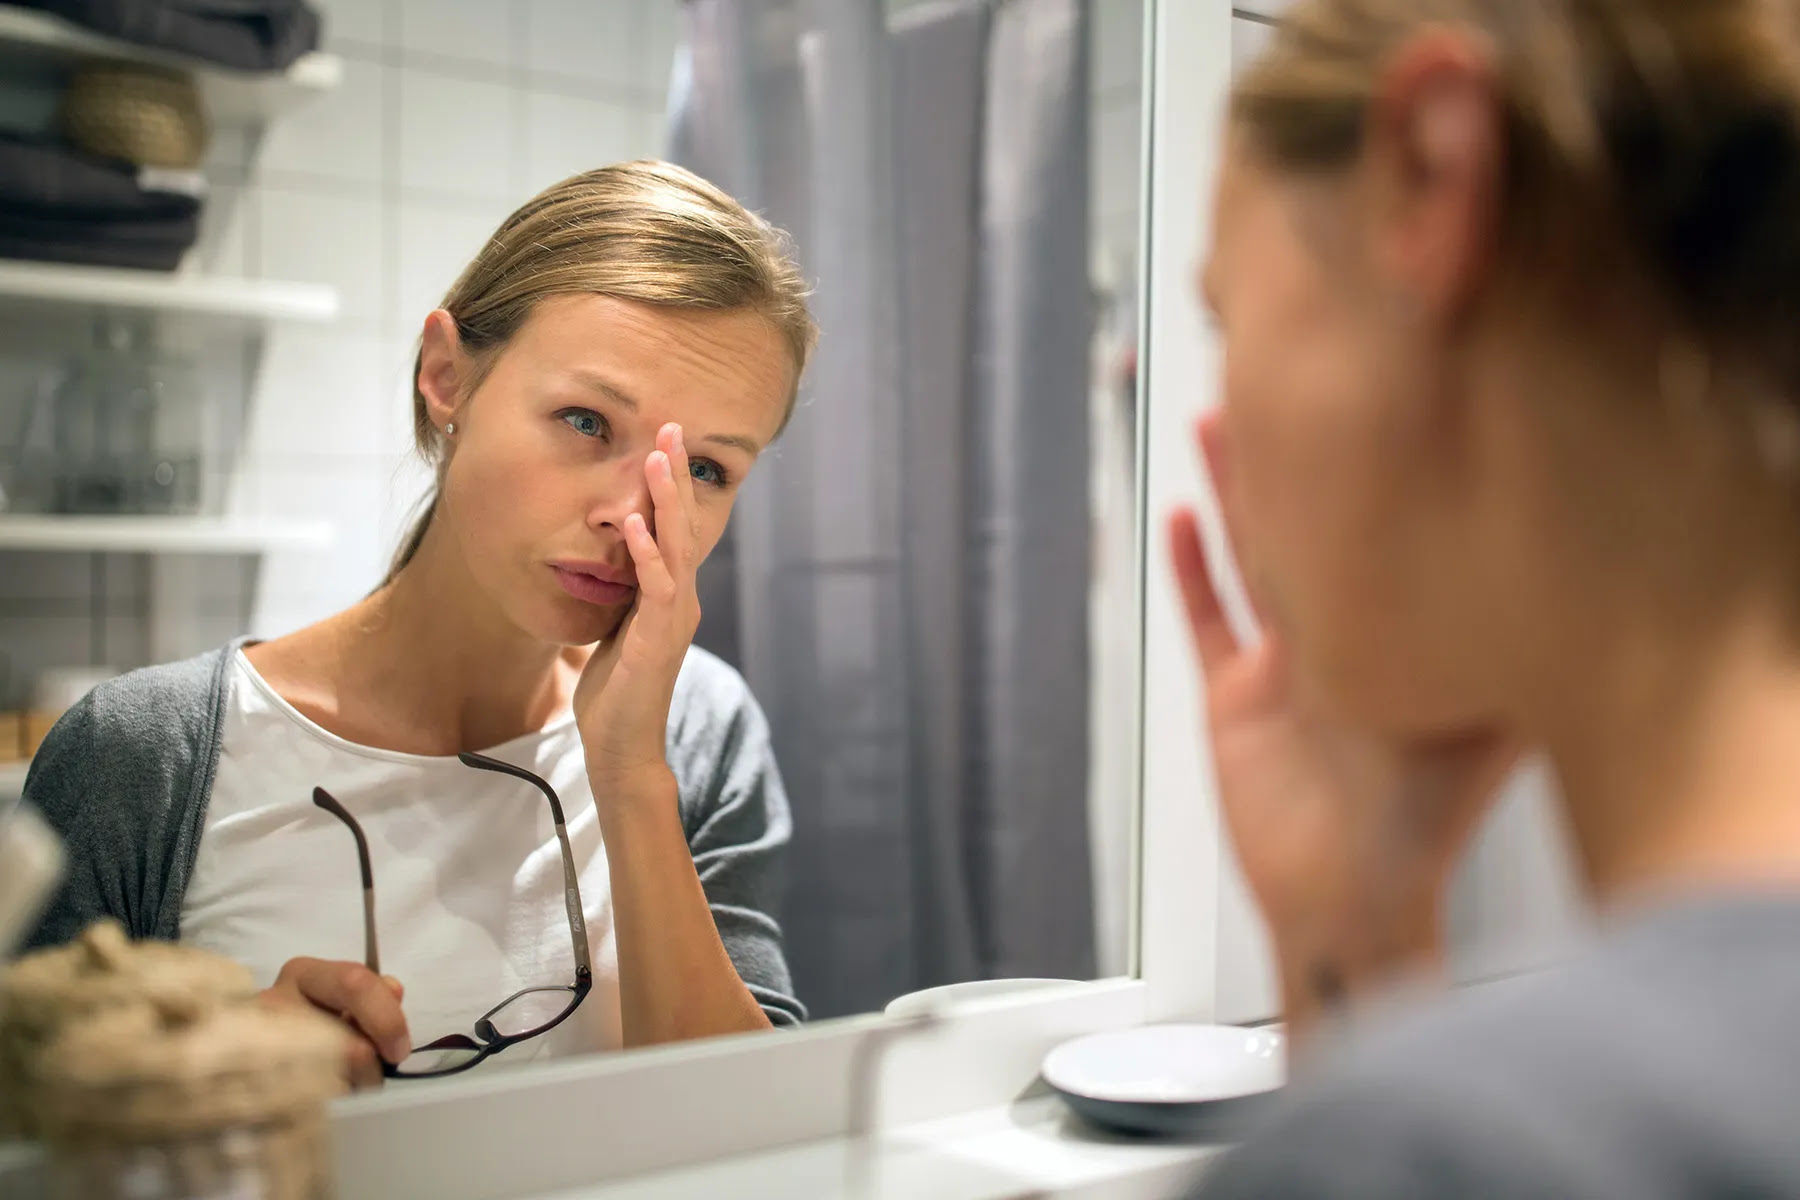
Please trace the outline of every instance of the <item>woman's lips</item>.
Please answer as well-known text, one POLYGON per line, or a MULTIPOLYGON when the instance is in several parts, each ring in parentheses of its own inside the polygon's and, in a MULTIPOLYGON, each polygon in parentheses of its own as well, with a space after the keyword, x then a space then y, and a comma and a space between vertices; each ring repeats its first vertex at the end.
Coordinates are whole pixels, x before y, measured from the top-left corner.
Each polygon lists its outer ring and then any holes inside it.
POLYGON ((578 600, 601 607, 615 607, 632 603, 636 597, 636 588, 630 585, 606 580, 589 573, 561 566, 553 566, 558 582, 567 593, 578 600))

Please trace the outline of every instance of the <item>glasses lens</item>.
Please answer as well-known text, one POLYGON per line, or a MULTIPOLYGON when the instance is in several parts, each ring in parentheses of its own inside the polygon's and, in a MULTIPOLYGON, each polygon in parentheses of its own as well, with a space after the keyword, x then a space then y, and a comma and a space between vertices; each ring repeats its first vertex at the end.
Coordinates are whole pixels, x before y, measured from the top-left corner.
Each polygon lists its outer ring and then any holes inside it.
POLYGON ((481 1049, 468 1039, 459 1039, 465 1044, 442 1046, 436 1045, 418 1048, 397 1066, 401 1075, 426 1075, 451 1071, 466 1065, 478 1057, 481 1049))
POLYGON ((570 1009, 576 1001, 576 989, 564 986, 533 989, 516 995, 487 1015, 487 1020, 499 1037, 518 1037, 530 1034, 547 1026, 570 1009))

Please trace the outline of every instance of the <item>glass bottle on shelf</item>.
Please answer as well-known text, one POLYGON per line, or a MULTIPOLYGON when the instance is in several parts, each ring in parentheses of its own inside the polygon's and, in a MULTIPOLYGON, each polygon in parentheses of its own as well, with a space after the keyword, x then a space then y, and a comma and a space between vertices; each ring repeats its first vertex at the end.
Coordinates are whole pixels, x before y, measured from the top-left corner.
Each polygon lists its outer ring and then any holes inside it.
POLYGON ((141 327, 117 318, 100 321, 93 346, 73 362, 53 401, 53 511, 68 514, 189 514, 201 510, 204 461, 209 444, 210 408, 195 364, 184 356, 153 346, 141 327))

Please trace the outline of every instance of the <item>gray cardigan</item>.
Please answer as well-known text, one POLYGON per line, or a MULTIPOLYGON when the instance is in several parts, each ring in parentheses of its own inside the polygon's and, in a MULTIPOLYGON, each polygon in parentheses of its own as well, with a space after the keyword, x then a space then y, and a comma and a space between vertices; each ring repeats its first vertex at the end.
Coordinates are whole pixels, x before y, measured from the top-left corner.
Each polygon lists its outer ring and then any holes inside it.
MULTIPOLYGON (((191 660, 135 671, 96 688, 58 721, 32 762, 24 792, 64 840, 70 869, 29 944, 37 947, 70 940, 95 918, 113 916, 136 938, 178 940, 183 899, 205 824, 231 686, 234 644, 191 660)), ((791 834, 791 819, 763 715, 740 675, 712 654, 692 648, 677 681, 667 736, 668 760, 677 778, 683 826, 722 941, 741 977, 775 1025, 793 1025, 805 1019, 805 1010, 795 998, 775 917, 781 858, 791 834)))

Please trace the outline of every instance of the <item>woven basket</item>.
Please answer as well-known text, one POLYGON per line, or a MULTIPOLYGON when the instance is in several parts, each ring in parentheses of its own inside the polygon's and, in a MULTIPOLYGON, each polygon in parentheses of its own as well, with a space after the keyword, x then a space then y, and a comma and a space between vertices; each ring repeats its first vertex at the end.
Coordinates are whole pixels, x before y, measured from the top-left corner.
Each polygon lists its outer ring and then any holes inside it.
POLYGON ((48 1047, 69 1028, 115 1011, 143 1008, 157 996, 196 997, 216 1004, 244 1000, 256 994, 251 973, 241 965, 197 949, 164 943, 131 943, 117 923, 102 920, 89 928, 76 942, 31 954, 11 965, 0 979, 0 1131, 37 1135, 42 1106, 38 1087, 40 1062, 48 1047))
POLYGON ((71 1029, 53 1044, 40 1063, 39 1091, 44 1138, 50 1149, 50 1176, 57 1196, 89 1200, 132 1200, 148 1177, 158 1179, 166 1196, 255 1196, 262 1200, 326 1200, 333 1194, 325 1101, 341 1089, 342 1029, 314 1012, 271 1010, 251 1003, 226 1006, 164 997, 153 1005, 112 1011, 71 1029))
POLYGON ((61 102, 61 122, 64 135, 75 145, 98 155, 124 160, 142 166, 185 169, 198 168, 205 155, 210 131, 196 85, 191 77, 180 72, 132 64, 103 62, 85 65, 75 71, 61 102))

